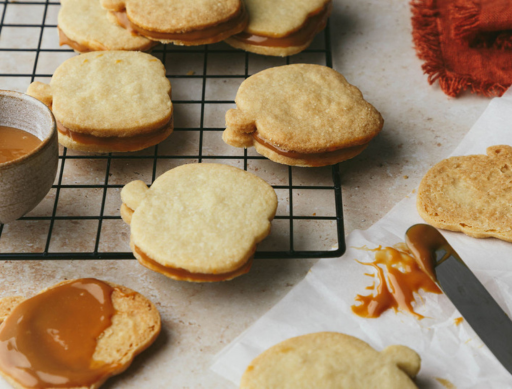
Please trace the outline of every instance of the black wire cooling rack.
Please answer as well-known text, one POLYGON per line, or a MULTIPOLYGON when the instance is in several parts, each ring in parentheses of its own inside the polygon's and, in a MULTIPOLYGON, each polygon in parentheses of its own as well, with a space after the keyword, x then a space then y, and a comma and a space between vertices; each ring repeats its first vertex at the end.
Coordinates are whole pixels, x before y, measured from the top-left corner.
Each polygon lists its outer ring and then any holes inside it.
MULTIPOLYGON (((316 38, 314 44, 300 55, 283 59, 259 56, 235 50, 224 44, 186 48, 170 45, 159 45, 151 52, 168 67, 170 61, 182 63, 181 74, 166 74, 173 85, 173 97, 178 82, 184 88, 200 88, 200 99, 172 99, 176 111, 186 106, 193 112, 196 125, 177 125, 170 138, 192 136, 187 141, 197 152, 188 153, 174 149, 167 150, 161 145, 137 153, 93 155, 76 153, 61 147, 57 178, 50 193, 45 199, 42 211, 30 213, 13 224, 0 225, 0 259, 127 259, 134 258, 126 243, 129 238, 129 231, 118 214, 119 192, 125 183, 138 178, 141 170, 146 170, 145 182, 150 185, 159 174, 171 167, 190 162, 219 161, 254 171, 252 164, 266 159, 250 150, 221 152, 211 153, 204 151, 205 139, 211 139, 211 135, 220 135, 224 127, 210 127, 205 118, 205 111, 215 111, 223 117, 227 106, 235 104, 233 100, 225 99, 218 100, 207 91, 207 82, 225 82, 244 79, 251 75, 252 63, 256 61, 258 69, 297 62, 313 62, 333 67, 329 26, 316 38), (97 206, 94 212, 69 202, 67 194, 73 192, 75 202, 90 197, 87 202, 97 206), (119 167, 134 178, 121 182, 112 175, 119 167), (106 243, 102 234, 124 239, 124 245, 116 246, 116 242, 106 243), (216 62, 216 75, 208 71, 208 64, 216 62), (243 71, 230 70, 237 61, 243 71), (66 203, 68 213, 58 211, 66 203), (78 172, 80 177, 73 177, 73 172, 78 172), (262 58, 270 62, 261 64, 262 58), (192 70, 186 71, 187 63, 192 70)), ((278 248, 259 248, 255 258, 292 258, 337 257, 345 252, 341 182, 338 164, 320 171, 313 169, 308 170, 314 186, 294 175, 300 168, 279 166, 282 175, 280 183, 270 182, 288 203, 287 211, 275 217, 274 223, 280 223, 285 232, 279 237, 281 244, 278 248), (321 202, 327 197, 333 197, 334 214, 321 216, 312 211, 309 215, 294 214, 294 201, 301 192, 311 195, 314 210, 316 201, 321 202), (338 240, 331 247, 311 250, 298 244, 306 234, 314 235, 318 225, 307 222, 328 223, 334 230, 330 233, 338 240), (298 223, 306 223, 306 228, 302 227, 302 236, 294 236, 298 223), (324 180, 316 180, 315 176, 324 174, 324 180)), ((48 23, 50 10, 54 15, 59 2, 14 1, 0 1, 0 37, 29 30, 34 47, 0 47, 0 89, 6 89, 1 80, 24 79, 49 81, 51 75, 37 70, 42 57, 56 53, 74 53, 66 46, 59 48, 45 48, 42 44, 46 33, 56 33, 56 25, 48 23), (25 62, 12 71, 12 61, 19 61, 20 53, 25 53, 34 63, 29 73, 25 62), (25 24, 41 17, 41 23, 25 24), (5 68, 10 60, 9 72, 5 68)))

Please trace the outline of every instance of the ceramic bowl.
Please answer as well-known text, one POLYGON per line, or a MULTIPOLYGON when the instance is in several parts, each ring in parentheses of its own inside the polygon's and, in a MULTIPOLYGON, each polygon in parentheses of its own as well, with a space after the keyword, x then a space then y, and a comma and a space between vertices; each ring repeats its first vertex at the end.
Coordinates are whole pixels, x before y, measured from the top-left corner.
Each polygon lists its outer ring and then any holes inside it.
POLYGON ((34 151, 18 159, 0 164, 0 224, 9 223, 21 217, 35 208, 51 189, 56 175, 58 163, 58 139, 55 120, 50 110, 46 105, 34 98, 19 92, 0 90, 0 126, 9 126, 29 132, 43 141, 34 151))

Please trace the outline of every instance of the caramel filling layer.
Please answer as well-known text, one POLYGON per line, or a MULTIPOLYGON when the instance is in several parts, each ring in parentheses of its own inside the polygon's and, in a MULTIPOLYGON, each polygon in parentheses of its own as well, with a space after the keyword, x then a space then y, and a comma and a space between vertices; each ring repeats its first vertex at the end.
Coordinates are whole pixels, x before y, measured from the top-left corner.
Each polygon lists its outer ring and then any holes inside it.
MULTIPOLYGON (((89 47, 81 44, 71 39, 58 27, 59 37, 59 46, 67 45, 77 51, 81 53, 85 53, 93 51, 98 51, 89 47)), ((144 51, 149 49, 158 43, 150 41, 145 45, 139 48, 140 50, 144 51)), ((100 50, 105 51, 110 50, 102 45, 100 50)))
POLYGON ((113 364, 107 364, 93 359, 99 337, 112 323, 112 318, 115 313, 111 298, 114 289, 107 284, 95 279, 81 279, 48 290, 22 302, 16 306, 0 327, 0 369, 22 387, 29 388, 68 388, 89 387, 113 373, 120 366, 113 364))
POLYGON ((144 260, 140 263, 153 270, 172 278, 184 280, 190 280, 202 282, 213 282, 224 281, 248 273, 252 265, 253 257, 252 257, 240 268, 231 272, 218 274, 193 273, 184 269, 165 266, 151 259, 134 244, 134 251, 144 260))
POLYGON ((332 1, 320 11, 307 18, 304 24, 297 30, 284 37, 276 37, 264 36, 243 32, 230 37, 243 43, 260 46, 275 47, 288 47, 301 46, 308 43, 318 33, 325 28, 328 19, 332 9, 332 1))
POLYGON ((97 137, 92 135, 79 133, 72 131, 57 121, 58 132, 78 143, 86 145, 93 145, 107 148, 113 151, 120 152, 132 151, 135 149, 142 149, 159 143, 165 139, 169 134, 169 130, 172 125, 172 119, 165 125, 159 129, 149 134, 138 135, 130 137, 97 137))
MULTIPOLYGON (((58 28, 59 38, 59 46, 67 45, 69 46, 75 50, 81 53, 84 53, 94 51, 88 47, 81 44, 75 41, 70 39, 60 28, 58 28)), ((102 48, 102 50, 107 50, 106 48, 102 48)))
POLYGON ((366 144, 359 146, 350 147, 345 149, 335 149, 329 150, 325 152, 319 153, 301 153, 293 151, 288 151, 280 149, 274 146, 269 143, 264 139, 259 136, 257 132, 253 132, 252 135, 254 139, 260 144, 273 151, 280 155, 291 158, 298 159, 310 160, 321 159, 327 158, 333 156, 333 153, 340 151, 348 151, 361 149, 361 152, 367 146, 366 144))
POLYGON ((198 41, 207 43, 211 43, 226 39, 227 37, 232 35, 231 33, 227 34, 233 30, 241 31, 245 28, 248 22, 248 16, 244 6, 242 5, 238 14, 233 18, 217 25, 198 30, 188 31, 181 33, 175 33, 161 32, 148 30, 138 26, 130 21, 125 11, 119 12, 112 12, 117 18, 119 24, 128 30, 149 38, 174 41, 188 42, 192 43, 198 41))

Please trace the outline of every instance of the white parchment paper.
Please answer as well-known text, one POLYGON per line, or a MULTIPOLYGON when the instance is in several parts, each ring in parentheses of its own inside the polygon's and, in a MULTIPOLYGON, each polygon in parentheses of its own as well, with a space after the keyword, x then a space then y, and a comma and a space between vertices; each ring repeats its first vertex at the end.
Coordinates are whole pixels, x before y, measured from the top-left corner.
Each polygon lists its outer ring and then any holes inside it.
MULTIPOLYGON (((512 377, 500 364, 475 334, 465 321, 457 327, 453 320, 461 316, 445 295, 422 294, 424 302, 416 305, 416 310, 427 318, 419 321, 406 313, 387 312, 377 319, 364 319, 353 314, 350 307, 354 304, 356 294, 365 294, 365 286, 372 284, 372 279, 363 275, 368 269, 354 260, 373 261, 373 253, 354 249, 365 245, 371 249, 379 245, 388 246, 404 241, 404 234, 411 225, 423 222, 415 208, 416 195, 412 194, 397 205, 383 218, 366 231, 355 231, 347 237, 347 251, 341 258, 323 259, 313 266, 306 278, 273 308, 233 342, 218 354, 212 367, 215 372, 238 385, 241 377, 251 360, 266 349, 290 337, 321 331, 338 331, 360 338, 379 350, 393 344, 403 344, 417 351, 422 359, 422 367, 416 381, 421 389, 444 388, 435 378, 447 379, 459 389, 471 388, 500 389, 512 388, 512 377)), ((442 231, 446 238, 506 312, 510 315, 512 311, 512 244, 494 239, 473 239, 463 234, 442 231)), ((501 98, 495 98, 452 155, 486 154, 486 147, 501 144, 512 145, 512 89, 501 98)))

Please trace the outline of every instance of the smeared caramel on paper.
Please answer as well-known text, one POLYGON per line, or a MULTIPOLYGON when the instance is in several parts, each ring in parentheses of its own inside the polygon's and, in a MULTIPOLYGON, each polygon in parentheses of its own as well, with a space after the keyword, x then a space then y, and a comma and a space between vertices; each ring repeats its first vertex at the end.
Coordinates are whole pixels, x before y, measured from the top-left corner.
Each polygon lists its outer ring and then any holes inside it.
POLYGON ((457 389, 455 385, 448 380, 446 379, 436 377, 435 379, 446 388, 449 389, 457 389))
POLYGON ((359 304, 352 306, 352 310, 356 315, 367 318, 376 318, 389 309, 404 311, 409 313, 418 319, 425 318, 415 311, 412 303, 416 301, 414 293, 418 293, 420 289, 430 293, 441 294, 442 292, 434 282, 425 272, 421 270, 405 244, 394 247, 384 247, 380 246, 376 249, 364 249, 375 253, 375 261, 370 263, 358 262, 366 266, 372 266, 375 270, 374 274, 365 273, 374 279, 374 284, 366 289, 375 292, 369 295, 357 295, 355 299, 359 304))
POLYGON ((78 280, 52 288, 20 303, 0 326, 0 367, 2 371, 21 385, 28 388, 68 388, 89 387, 108 375, 119 366, 94 360, 93 357, 99 336, 111 325, 111 320, 115 312, 111 299, 114 288, 103 282, 91 278, 78 280))

